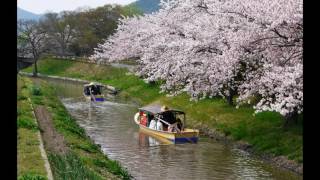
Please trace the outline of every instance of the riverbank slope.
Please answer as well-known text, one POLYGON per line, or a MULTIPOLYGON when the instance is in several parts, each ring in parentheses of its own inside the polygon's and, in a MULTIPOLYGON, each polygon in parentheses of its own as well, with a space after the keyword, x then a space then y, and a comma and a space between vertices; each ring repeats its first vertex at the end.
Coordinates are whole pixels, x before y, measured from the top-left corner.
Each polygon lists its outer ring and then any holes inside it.
MULTIPOLYGON (((240 148, 257 153, 279 166, 284 167, 301 174, 303 161, 302 152, 302 127, 303 117, 299 116, 298 124, 293 125, 285 129, 282 128, 283 120, 279 114, 274 112, 265 112, 253 115, 254 111, 252 107, 248 106, 244 106, 237 108, 229 106, 222 98, 204 99, 197 102, 189 101, 189 95, 183 94, 173 97, 168 97, 164 94, 159 93, 159 84, 148 84, 123 68, 117 68, 109 66, 102 66, 65 60, 57 60, 49 58, 44 58, 39 63, 39 72, 43 74, 77 78, 92 81, 96 81, 113 86, 120 89, 120 96, 132 99, 142 106, 155 102, 165 104, 172 108, 177 108, 187 112, 188 126, 198 128, 207 135, 219 139, 237 141, 240 148)), ((28 68, 25 72, 31 72, 33 68, 28 68)))

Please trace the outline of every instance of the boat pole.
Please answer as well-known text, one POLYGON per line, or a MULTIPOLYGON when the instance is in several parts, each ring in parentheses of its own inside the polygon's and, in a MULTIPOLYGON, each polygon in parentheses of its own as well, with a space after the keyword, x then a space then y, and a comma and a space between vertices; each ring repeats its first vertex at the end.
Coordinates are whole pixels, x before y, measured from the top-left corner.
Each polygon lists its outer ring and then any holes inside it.
POLYGON ((96 101, 95 98, 96 97, 92 94, 91 90, 92 90, 90 86, 89 89, 89 90, 91 98, 93 98, 94 102, 96 101))

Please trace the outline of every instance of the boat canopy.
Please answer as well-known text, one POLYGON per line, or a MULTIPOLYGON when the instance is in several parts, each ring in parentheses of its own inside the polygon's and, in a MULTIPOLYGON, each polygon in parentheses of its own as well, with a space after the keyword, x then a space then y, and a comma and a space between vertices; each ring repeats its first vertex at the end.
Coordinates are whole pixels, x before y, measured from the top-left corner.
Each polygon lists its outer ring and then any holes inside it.
MULTIPOLYGON (((144 111, 149 112, 153 114, 158 114, 164 111, 161 110, 161 106, 159 105, 150 105, 148 106, 147 106, 139 108, 140 111, 144 111)), ((173 109, 169 109, 168 111, 171 111, 177 114, 186 114, 182 111, 173 109)))

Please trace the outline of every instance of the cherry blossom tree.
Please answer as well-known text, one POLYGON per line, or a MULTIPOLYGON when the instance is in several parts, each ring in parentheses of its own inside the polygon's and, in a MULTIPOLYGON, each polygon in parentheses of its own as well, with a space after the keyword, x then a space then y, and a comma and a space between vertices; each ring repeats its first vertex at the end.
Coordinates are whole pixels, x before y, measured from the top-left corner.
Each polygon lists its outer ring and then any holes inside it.
POLYGON ((302 37, 303 33, 302 20, 302 0, 259 0, 255 1, 247 0, 174 0, 174 1, 161 1, 162 8, 158 13, 137 17, 122 19, 115 34, 97 47, 91 60, 102 61, 116 61, 124 59, 133 58, 138 61, 141 65, 136 74, 142 76, 147 81, 165 80, 165 83, 161 86, 162 90, 174 94, 185 92, 189 93, 192 99, 221 96, 227 99, 229 104, 233 104, 233 96, 239 96, 236 103, 240 104, 246 102, 253 96, 258 97, 259 101, 254 107, 256 112, 267 111, 277 111, 288 119, 294 114, 301 113, 303 109, 302 74, 302 37))
POLYGON ((302 22, 293 24, 283 23, 273 28, 269 33, 264 35, 251 44, 257 49, 261 50, 255 54, 261 54, 260 63, 262 66, 257 70, 246 73, 246 79, 240 87, 241 91, 240 96, 238 99, 239 102, 247 100, 251 96, 257 96, 261 97, 260 101, 255 107, 258 112, 269 110, 270 111, 276 111, 285 116, 287 124, 291 120, 296 119, 298 114, 303 111, 303 74, 302 39, 303 35, 302 22))

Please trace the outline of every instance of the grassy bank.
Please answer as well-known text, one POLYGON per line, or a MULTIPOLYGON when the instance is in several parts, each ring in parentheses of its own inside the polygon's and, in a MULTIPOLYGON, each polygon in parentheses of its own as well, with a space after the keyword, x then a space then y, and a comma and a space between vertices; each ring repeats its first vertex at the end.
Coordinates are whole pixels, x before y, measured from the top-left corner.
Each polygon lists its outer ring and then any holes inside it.
POLYGON ((18 77, 17 80, 18 87, 17 90, 17 129, 18 135, 17 140, 18 144, 17 148, 18 150, 17 155, 18 165, 17 163, 18 171, 18 179, 46 179, 46 171, 39 147, 40 142, 38 136, 39 129, 34 116, 33 117, 32 109, 28 100, 29 93, 24 81, 22 77, 18 77))
POLYGON ((89 137, 86 136, 85 132, 68 113, 67 111, 56 95, 54 88, 50 87, 46 82, 41 80, 33 81, 27 78, 24 78, 25 86, 29 93, 32 102, 35 108, 41 105, 45 106, 51 114, 54 127, 57 132, 63 136, 64 142, 69 151, 65 154, 60 154, 52 151, 46 147, 46 149, 53 174, 55 179, 130 179, 130 176, 126 170, 121 167, 119 163, 110 159, 102 153, 99 147, 92 142, 89 137))
MULTIPOLYGON (((302 115, 299 119, 298 124, 285 129, 282 128, 283 119, 278 113, 272 112, 264 112, 253 116, 254 110, 250 107, 241 107, 237 109, 228 105, 222 98, 206 99, 196 102, 190 102, 188 97, 185 93, 175 97, 167 97, 163 94, 159 94, 159 84, 152 85, 144 83, 144 81, 133 75, 128 75, 126 69, 116 68, 76 62, 59 61, 48 58, 39 61, 39 72, 43 74, 63 76, 95 81, 112 85, 121 90, 120 96, 127 97, 132 97, 142 105, 144 105, 155 102, 165 103, 171 107, 183 110, 187 113, 188 125, 197 127, 204 126, 210 129, 215 129, 231 137, 236 140, 242 140, 251 144, 256 152, 261 152, 273 154, 278 156, 283 155, 299 163, 303 163, 302 150, 302 115)), ((32 72, 31 67, 25 71, 32 72)))

